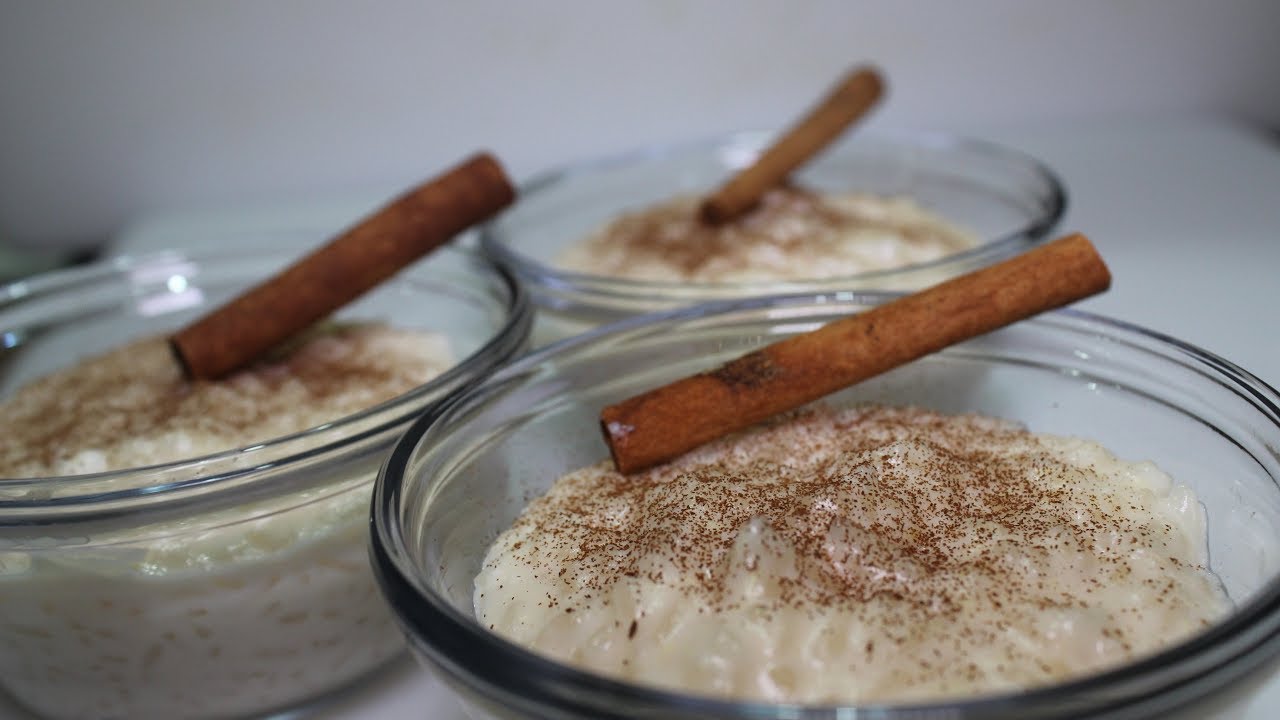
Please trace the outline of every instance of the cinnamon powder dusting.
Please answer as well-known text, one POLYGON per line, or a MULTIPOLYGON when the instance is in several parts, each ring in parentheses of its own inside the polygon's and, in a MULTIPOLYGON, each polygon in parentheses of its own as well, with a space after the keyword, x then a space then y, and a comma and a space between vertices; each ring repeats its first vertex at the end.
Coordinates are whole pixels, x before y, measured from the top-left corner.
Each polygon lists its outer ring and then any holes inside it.
POLYGON ((710 445, 648 472, 622 477, 604 463, 566 475, 493 545, 477 583, 477 612, 485 624, 549 654, 596 670, 658 684, 756 699, 818 701, 920 698, 1040 684, 1119 662, 1199 628, 1228 606, 1204 567, 1203 530, 1163 509, 1160 481, 1134 483, 1143 474, 1116 460, 1091 443, 1038 436, 1008 422, 977 416, 948 416, 913 408, 867 407, 853 410, 807 409, 710 445), (832 683, 813 678, 815 657, 841 667, 832 683), (539 620, 543 606, 576 610, 575 621, 539 620), (663 645, 643 644, 647 632, 659 643, 683 641, 696 662, 663 645), (759 681, 761 669, 780 668, 773 681, 759 681), (509 591, 516 582, 534 584, 526 593, 509 591))
POLYGON ((642 210, 626 213, 567 251, 560 259, 561 266, 581 272, 639 279, 708 281, 789 280, 850 275, 934 260, 978 244, 979 239, 970 232, 949 223, 906 198, 889 198, 860 193, 829 195, 789 184, 766 192, 756 208, 730 224, 708 225, 698 218, 699 196, 682 196, 642 210))
POLYGON ((453 363, 444 337, 372 324, 329 327, 289 350, 284 356, 266 360, 221 381, 187 381, 162 336, 135 341, 24 386, 0 407, 0 477, 32 477, 107 471, 175 461, 261 442, 319 425, 373 406, 405 392, 435 376, 453 363))

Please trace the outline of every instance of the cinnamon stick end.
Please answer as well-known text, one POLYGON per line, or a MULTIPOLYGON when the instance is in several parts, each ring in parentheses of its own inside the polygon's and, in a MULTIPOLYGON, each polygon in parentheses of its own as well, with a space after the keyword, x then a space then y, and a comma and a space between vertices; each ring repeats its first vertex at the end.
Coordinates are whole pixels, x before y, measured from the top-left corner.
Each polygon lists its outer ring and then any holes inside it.
POLYGON ((868 96, 871 103, 877 102, 886 93, 886 82, 882 73, 874 66, 867 65, 854 70, 842 86, 846 88, 854 88, 868 96))
POLYGON ((176 335, 169 338, 167 343, 172 356, 175 362, 179 367, 185 377, 189 379, 200 379, 196 371, 188 360, 183 348, 180 335, 176 335))
POLYGON ((1100 293, 1109 289, 1112 282, 1111 273, 1103 258, 1088 237, 1081 233, 1075 232, 1051 242, 1043 247, 1057 250, 1065 260, 1061 264, 1072 266, 1072 271, 1077 278, 1077 292, 1081 298, 1100 293))
POLYGON ((234 336, 230 344, 218 341, 228 336, 219 327, 210 332, 205 326, 192 326, 175 333, 167 339, 172 356, 187 380, 216 380, 221 379, 245 364, 239 353, 234 351, 234 336))
POLYGON ((602 410, 600 417, 600 425, 601 431, 612 460, 619 473, 627 474, 633 470, 622 447, 633 428, 623 423, 610 419, 616 409, 613 405, 602 410))
POLYGON ((498 211, 512 204, 516 197, 516 190, 504 168, 495 156, 487 151, 481 151, 472 156, 461 165, 467 173, 466 168, 474 168, 473 172, 479 176, 483 176, 484 180, 479 184, 491 198, 489 201, 498 211))
POLYGON ((748 212, 758 204, 758 200, 741 207, 735 204, 727 202, 720 196, 714 196, 706 199, 700 207, 699 214, 700 221, 708 225, 716 226, 722 225, 739 216, 748 212))

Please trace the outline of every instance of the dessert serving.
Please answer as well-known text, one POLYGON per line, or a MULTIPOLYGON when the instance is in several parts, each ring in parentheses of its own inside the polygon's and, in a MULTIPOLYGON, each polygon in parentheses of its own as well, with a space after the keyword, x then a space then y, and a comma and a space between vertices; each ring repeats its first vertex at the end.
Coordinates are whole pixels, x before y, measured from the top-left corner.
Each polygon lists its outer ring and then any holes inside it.
MULTIPOLYGON (((530 320, 524 297, 510 278, 485 266, 473 253, 446 247, 362 295, 323 323, 313 324, 285 298, 268 303, 278 312, 251 327, 225 324, 207 346, 208 334, 188 332, 247 299, 281 291, 278 285, 252 285, 310 248, 295 242, 265 242, 257 252, 164 253, 34 278, 7 289, 0 324, 9 346, 0 357, 0 559, 0 688, 43 717, 245 717, 286 710, 322 697, 378 669, 404 648, 376 588, 367 557, 368 500, 376 470, 395 437, 424 408, 491 371, 524 349, 530 320), (286 325, 301 319, 307 329, 262 353, 244 353, 263 325, 286 325), (174 357, 174 337, 182 338, 181 363, 174 357)), ((404 249, 395 222, 376 234, 393 249, 404 249)), ((388 257, 365 237, 359 242, 367 259, 388 257)), ((348 281, 363 270, 348 261, 340 269, 348 281)))
POLYGON ((954 226, 905 197, 886 198, 867 193, 825 193, 787 183, 788 176, 869 110, 882 94, 883 81, 874 69, 860 69, 846 76, 817 107, 708 197, 682 196, 646 209, 629 212, 565 250, 557 262, 563 268, 578 273, 663 282, 773 282, 853 276, 934 261, 975 247, 981 241, 973 233, 954 226))
MULTIPOLYGON (((364 557, 364 519, 372 468, 352 469, 339 479, 315 471, 322 483, 275 498, 86 537, 85 542, 0 551, 0 676, 23 703, 56 717, 234 716, 281 705, 288 697, 308 697, 379 667, 401 647, 378 597, 364 557)), ((25 386, 0 406, 0 477, 51 478, 100 474, 91 491, 104 494, 129 490, 133 477, 121 471, 177 463, 291 436, 379 405, 432 380, 455 363, 445 337, 372 324, 334 328, 303 342, 279 360, 261 363, 218 382, 185 380, 161 336, 134 342, 25 386)), ((304 453, 339 440, 323 433, 298 442, 294 452, 304 453)), ((17 494, 0 490, 0 499, 21 500, 17 494)))
POLYGON ((626 316, 706 301, 782 293, 877 289, 915 290, 1035 247, 1055 225, 1065 209, 1065 190, 1053 172, 1032 157, 991 143, 928 133, 856 132, 844 139, 840 134, 873 105, 880 93, 880 77, 865 70, 854 73, 800 123, 780 133, 741 133, 693 143, 646 148, 544 172, 522 183, 520 204, 483 228, 482 250, 525 282, 540 308, 535 344, 559 339, 626 316))
MULTIPOLYGON (((1088 261, 1065 270, 1072 292, 1037 307, 1024 304, 1044 279, 1035 271, 1025 284, 952 282, 948 290, 902 298, 873 294, 767 297, 674 311, 588 333, 518 360, 417 421, 392 451, 375 490, 373 556, 379 582, 419 658, 442 676, 478 717, 824 718, 870 714, 880 717, 1074 718, 1121 712, 1137 717, 1235 706, 1237 682, 1280 652, 1280 457, 1279 394, 1221 358, 1130 326, 1077 312, 1031 315, 1099 289, 1088 261), (932 307, 944 339, 902 330, 898 323, 932 307), (729 436, 700 435, 704 417, 719 432, 742 416, 729 436), (869 370, 859 367, 877 348, 890 357, 869 370), (666 427, 677 440, 661 442, 651 430, 666 427), (602 423, 607 442, 585 430, 602 423)), ((1042 248, 1053 254, 1081 248, 1072 240, 1042 248)))
POLYGON ((491 548, 476 583, 476 617, 493 630, 566 662, 645 683, 734 699, 811 703, 907 702, 1025 688, 1102 669, 1186 637, 1225 612, 1228 602, 1207 572, 1203 521, 1185 487, 1170 491, 1169 478, 1115 461, 1100 447, 1022 432, 987 417, 949 417, 916 409, 809 412, 704 448, 700 445, 965 338, 1104 290, 1111 275, 1087 239, 1076 234, 990 267, 746 354, 737 360, 604 408, 600 421, 615 467, 596 466, 561 477, 491 548), (634 644, 641 621, 657 631, 634 644))
POLYGON ((1034 434, 1005 421, 979 416, 947 416, 921 409, 866 406, 837 411, 825 407, 791 414, 641 473, 622 476, 606 461, 558 479, 490 548, 475 583, 475 619, 501 636, 591 672, 696 695, 742 700, 812 704, 913 703, 1021 690, 1096 673, 1185 640, 1225 615, 1231 604, 1208 569, 1204 516, 1194 494, 1148 463, 1124 462, 1091 441, 1034 434))

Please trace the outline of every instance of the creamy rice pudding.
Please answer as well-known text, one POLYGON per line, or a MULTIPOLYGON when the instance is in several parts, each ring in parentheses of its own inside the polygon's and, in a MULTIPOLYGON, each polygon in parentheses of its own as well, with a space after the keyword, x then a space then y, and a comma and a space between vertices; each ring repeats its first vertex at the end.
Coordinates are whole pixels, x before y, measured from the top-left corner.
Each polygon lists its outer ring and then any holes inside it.
POLYGON ((933 261, 979 245, 979 236, 944 220, 907 197, 886 197, 862 193, 827 194, 787 185, 764 194, 760 206, 734 222, 716 226, 706 225, 697 217, 701 197, 683 196, 641 211, 625 214, 566 250, 556 263, 564 269, 597 275, 656 281, 733 282, 802 280, 848 276, 933 261))
POLYGON ((1102 671, 1185 639, 1226 614, 1232 605, 1208 567, 1204 511, 1192 493, 1150 463, 1121 460, 1090 440, 1035 434, 1006 421, 978 416, 946 416, 922 409, 871 406, 849 409, 809 408, 706 446, 668 464, 634 476, 620 476, 608 462, 567 474, 494 542, 474 583, 476 617, 494 632, 552 658, 617 678, 704 695, 778 702, 910 702, 1024 689, 1102 671))
MULTIPOLYGON (((0 677, 22 703, 56 717, 229 717, 298 701, 369 672, 401 651, 401 638, 377 591, 366 557, 368 499, 378 462, 369 459, 308 490, 148 526, 60 543, 0 546, 0 677)), ((42 477, 110 471, 171 462, 250 445, 311 428, 375 405, 420 385, 453 364, 452 352, 443 336, 370 324, 331 327, 276 357, 218 382, 186 382, 161 337, 136 342, 27 385, 0 408, 0 477, 42 477)), ((100 489, 110 491, 119 477, 106 475, 100 489)), ((334 442, 327 432, 313 444, 334 442)))

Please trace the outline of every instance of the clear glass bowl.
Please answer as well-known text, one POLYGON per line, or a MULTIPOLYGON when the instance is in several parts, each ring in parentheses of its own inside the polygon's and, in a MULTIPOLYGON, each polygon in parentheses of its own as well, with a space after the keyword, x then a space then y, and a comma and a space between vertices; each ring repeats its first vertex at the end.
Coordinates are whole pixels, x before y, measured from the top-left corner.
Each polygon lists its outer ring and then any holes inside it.
POLYGON ((755 158, 772 137, 766 132, 746 132, 706 141, 639 151, 546 172, 521 184, 519 203, 481 229, 480 246, 492 260, 510 269, 529 289, 539 312, 534 331, 535 346, 629 315, 669 309, 712 300, 785 293, 860 290, 916 290, 1021 252, 1046 239, 1065 211, 1066 191, 1058 177, 1046 165, 1018 151, 978 140, 923 133, 856 133, 816 157, 794 175, 799 183, 823 191, 902 195, 985 239, 978 247, 932 262, 847 277, 795 282, 721 283, 654 282, 569 272, 552 264, 563 250, 626 211, 634 211, 682 194, 708 192, 755 158))
POLYGON ((1102 317, 1068 311, 1050 313, 945 350, 831 396, 830 403, 876 402, 920 405, 949 413, 974 412, 1022 421, 1033 431, 1090 438, 1128 460, 1149 459, 1197 493, 1207 512, 1211 564, 1236 606, 1230 616, 1193 639, 1124 667, 1072 682, 1027 692, 929 706, 809 707, 728 702, 659 691, 594 675, 542 658, 492 634, 476 621, 472 603, 473 581, 491 541, 561 474, 608 457, 596 423, 601 407, 886 300, 887 295, 843 293, 737 300, 626 320, 526 355, 478 385, 427 412, 399 441, 378 479, 373 506, 375 571, 419 659, 452 685, 477 715, 486 717, 629 718, 1041 718, 1157 715, 1179 707, 1203 717, 1210 703, 1231 704, 1244 692, 1246 674, 1255 685, 1280 648, 1280 395, 1260 380, 1219 357, 1167 337, 1102 317))
MULTIPOLYGON (((403 639, 378 593, 368 560, 368 504, 376 471, 398 434, 427 406, 484 376, 525 349, 533 310, 514 280, 472 253, 446 247, 341 310, 338 319, 382 321, 448 335, 457 364, 427 384, 363 412, 301 433, 213 456, 121 472, 58 478, 0 479, 0 686, 29 709, 47 717, 239 717, 298 706, 365 676, 404 651, 403 639)), ((34 278, 0 289, 0 393, 7 395, 26 381, 136 337, 173 330, 270 274, 316 244, 316 238, 276 237, 230 251, 157 253, 34 278)))

